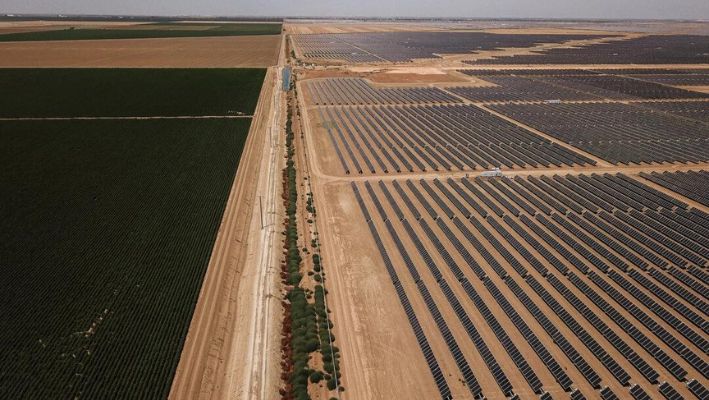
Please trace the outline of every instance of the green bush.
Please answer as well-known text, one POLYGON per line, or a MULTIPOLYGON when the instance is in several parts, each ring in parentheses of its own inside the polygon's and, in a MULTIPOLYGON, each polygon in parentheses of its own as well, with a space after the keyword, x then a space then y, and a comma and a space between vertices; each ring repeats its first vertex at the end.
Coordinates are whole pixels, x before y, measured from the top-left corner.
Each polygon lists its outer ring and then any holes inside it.
POLYGON ((335 379, 333 378, 332 378, 327 381, 327 388, 330 390, 335 390, 337 386, 337 383, 335 379))
POLYGON ((315 370, 313 370, 310 375, 310 380, 311 382, 316 384, 320 382, 323 378, 323 376, 322 372, 315 370))

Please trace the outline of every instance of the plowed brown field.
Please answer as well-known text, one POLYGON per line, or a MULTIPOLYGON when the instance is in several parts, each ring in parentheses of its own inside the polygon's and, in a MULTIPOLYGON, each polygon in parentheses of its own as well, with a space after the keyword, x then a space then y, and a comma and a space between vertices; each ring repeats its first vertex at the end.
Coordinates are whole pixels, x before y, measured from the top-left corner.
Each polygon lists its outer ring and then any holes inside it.
POLYGON ((146 39, 56 41, 21 42, 10 42, 0 43, 0 67, 184 67, 264 67, 274 65, 277 60, 280 42, 280 35, 259 35, 256 36, 146 39))

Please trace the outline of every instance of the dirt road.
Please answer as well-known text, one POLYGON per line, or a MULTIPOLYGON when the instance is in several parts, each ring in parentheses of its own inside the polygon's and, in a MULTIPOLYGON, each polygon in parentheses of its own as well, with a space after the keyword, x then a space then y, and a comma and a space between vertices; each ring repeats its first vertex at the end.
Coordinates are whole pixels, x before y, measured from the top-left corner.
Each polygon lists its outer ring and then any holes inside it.
POLYGON ((280 348, 279 332, 280 312, 278 280, 278 251, 280 238, 277 222, 281 220, 279 183, 283 160, 280 142, 285 98, 281 89, 280 67, 272 67, 267 73, 249 136, 220 229, 170 394, 170 399, 267 399, 278 395, 280 348))

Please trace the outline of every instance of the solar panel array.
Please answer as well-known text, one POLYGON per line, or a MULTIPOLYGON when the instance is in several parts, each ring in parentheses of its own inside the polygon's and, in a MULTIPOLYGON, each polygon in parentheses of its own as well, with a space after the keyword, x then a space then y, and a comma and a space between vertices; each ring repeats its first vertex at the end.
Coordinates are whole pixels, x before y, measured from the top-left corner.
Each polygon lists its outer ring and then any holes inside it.
POLYGON ((482 64, 576 64, 580 65, 597 64, 709 64, 709 41, 706 36, 694 35, 652 35, 637 38, 618 40, 575 48, 556 48, 530 55, 501 56, 491 59, 481 59, 466 62, 473 65, 482 64))
POLYGON ((331 78, 320 80, 309 80, 304 83, 311 95, 312 102, 317 105, 388 104, 443 103, 458 103, 459 99, 435 87, 399 87, 377 88, 370 84, 366 80, 358 78, 331 78))
MULTIPOLYGON (((541 101, 546 100, 599 100, 603 99, 624 100, 649 99, 686 99, 709 98, 709 94, 677 88, 658 83, 641 80, 642 75, 630 77, 591 74, 581 75, 542 74, 537 75, 482 75, 484 80, 496 85, 494 86, 470 87, 460 86, 447 89, 473 102, 541 101)), ((467 71, 472 76, 476 71, 467 71)), ((690 75, 678 75, 684 77, 690 75)))
POLYGON ((649 109, 643 105, 639 106, 621 103, 546 104, 495 104, 487 106, 494 110, 563 141, 615 164, 666 162, 706 162, 709 158, 709 126, 703 122, 649 109))
POLYGON ((593 75, 598 73, 594 71, 585 69, 547 69, 549 68, 541 69, 511 69, 507 68, 505 69, 465 69, 458 71, 470 76, 479 76, 483 77, 496 76, 508 76, 512 75, 519 76, 556 76, 579 75, 593 75))
POLYGON ((709 73, 707 69, 698 66, 698 68, 687 69, 677 68, 617 68, 595 69, 586 69, 586 71, 602 74, 625 75, 631 76, 642 75, 656 75, 660 76, 675 75, 703 75, 709 73))
POLYGON ((651 102, 638 104, 640 106, 682 117, 709 123, 709 101, 688 101, 684 102, 680 101, 675 101, 671 102, 651 102))
MULTIPOLYGON (((570 392, 571 398, 617 398, 621 395, 639 399, 681 397, 680 391, 704 400, 708 394, 704 383, 709 377, 708 303, 709 283, 709 215, 622 173, 514 178, 381 181, 351 184, 399 297, 421 295, 429 314, 414 313, 414 317, 434 320, 439 330, 412 326, 416 336, 446 343, 459 371, 431 370, 440 389, 457 376, 468 382, 473 397, 519 396, 524 393, 535 393, 543 399, 558 390, 570 392), (512 381, 509 374, 520 374, 524 381, 512 381), (476 348, 474 353, 457 353, 465 348, 476 348), (465 365, 476 362, 479 367, 468 370, 465 365), (479 382, 496 382, 495 388, 479 382), (504 353, 490 352, 498 346, 504 353), (485 324, 472 324, 479 317, 485 324)), ((448 355, 428 354, 427 360, 448 355)), ((451 393, 441 389, 442 398, 451 393)))
POLYGON ((701 74, 694 74, 690 75, 686 74, 674 74, 670 75, 660 74, 650 74, 636 75, 635 78, 642 80, 668 85, 679 86, 709 86, 709 70, 707 73, 701 74))
POLYGON ((709 70, 701 68, 691 69, 665 68, 618 68, 598 69, 576 68, 546 68, 524 69, 506 68, 502 69, 496 68, 487 68, 483 69, 464 69, 459 72, 472 76, 507 76, 511 75, 520 76, 579 76, 610 75, 629 76, 637 79, 646 80, 656 80, 660 83, 682 85, 682 82, 688 82, 684 85, 704 85, 704 80, 709 73, 709 70))
MULTIPOLYGON (((573 169, 595 166, 598 159, 651 171, 659 163, 709 163, 709 94, 678 87, 708 85, 709 70, 666 67, 598 69, 590 64, 709 64, 709 42, 705 37, 686 35, 654 35, 574 48, 555 47, 535 54, 471 61, 477 68, 459 71, 490 83, 420 86, 377 85, 361 78, 319 78, 302 81, 317 131, 333 150, 332 160, 346 175, 361 175, 350 184, 397 297, 441 397, 490 398, 709 399, 709 226, 709 215, 697 203, 709 207, 709 171, 640 173, 636 176, 573 169), (500 69, 500 64, 552 64, 550 69, 500 69), (498 167, 514 177, 482 177, 473 171, 498 167), (579 64, 570 70, 554 64, 579 64), (666 188, 692 200, 670 195, 666 188)), ((346 62, 409 62, 416 59, 590 38, 594 36, 552 35, 508 35, 477 32, 398 32, 292 36, 298 52, 307 60, 342 60, 346 62)))
POLYGON ((485 76, 483 80, 497 85, 489 87, 485 86, 481 87, 460 86, 447 88, 452 92, 474 102, 517 101, 535 101, 556 99, 561 100, 598 100, 599 97, 579 90, 552 84, 537 79, 533 79, 527 76, 485 76))
POLYGON ((437 58, 439 54, 456 54, 513 47, 522 48, 530 47, 543 43, 562 43, 567 41, 591 39, 605 36, 577 34, 528 34, 522 35, 475 32, 370 32, 365 33, 313 34, 291 36, 301 55, 306 59, 343 60, 351 63, 374 62, 408 62, 414 59, 437 58))
POLYGON ((663 172, 641 173, 641 176, 653 182, 665 187, 697 202, 709 207, 709 171, 701 170, 696 171, 678 172, 663 172))
POLYGON ((569 76, 545 78, 544 81, 565 87, 597 95, 601 97, 615 99, 678 99, 701 98, 709 98, 708 94, 672 87, 657 83, 640 80, 636 76, 632 77, 626 77, 610 75, 596 75, 594 76, 569 76))
POLYGON ((495 167, 512 168, 584 165, 592 165, 596 162, 475 106, 469 105, 428 105, 424 106, 356 106, 320 108, 321 121, 334 146, 344 172, 348 174, 389 173, 431 171, 462 171, 495 167))

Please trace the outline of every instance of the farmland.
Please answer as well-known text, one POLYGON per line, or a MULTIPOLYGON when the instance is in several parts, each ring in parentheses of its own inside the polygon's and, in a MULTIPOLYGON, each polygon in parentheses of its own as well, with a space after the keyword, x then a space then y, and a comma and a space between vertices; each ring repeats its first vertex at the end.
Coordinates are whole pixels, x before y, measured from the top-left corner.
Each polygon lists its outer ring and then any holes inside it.
POLYGON ((250 35, 279 35, 281 31, 281 23, 236 23, 218 24, 196 23, 153 23, 124 26, 99 28, 78 26, 58 27, 54 30, 44 30, 31 32, 5 33, 0 32, 0 42, 46 41, 128 39, 164 38, 197 37, 243 36, 250 35))
MULTIPOLYGON (((375 23, 358 28, 356 24, 328 25, 324 34, 304 25, 293 37, 296 91, 303 135, 294 145, 305 149, 297 160, 310 188, 325 268, 336 343, 341 353, 341 398, 482 399, 704 399, 707 395, 707 268, 709 264, 709 209, 706 204, 707 158, 706 93, 702 91, 709 65, 705 51, 706 37, 688 36, 680 28, 675 35, 655 35, 639 31, 578 33, 551 28, 544 32, 522 28, 480 33, 470 21, 466 29, 410 32, 377 30, 375 23)), ((313 399, 333 395, 312 381, 313 399)))
POLYGON ((206 116, 252 115, 259 97, 254 94, 259 92, 265 73, 265 69, 0 69, 0 84, 8 90, 0 94, 0 116, 8 118, 84 117, 153 116, 206 116))
POLYGON ((22 83, 12 102, 3 92, 4 114, 0 124, 3 203, 0 228, 3 290, 2 343, 11 343, 2 356, 0 395, 4 398, 163 398, 168 395, 240 160, 249 132, 252 118, 231 116, 235 110, 248 116, 254 113, 265 70, 50 70, 0 70, 5 88, 18 80, 22 83), (187 114, 190 118, 170 118, 187 114))
POLYGON ((268 67, 276 64, 281 42, 281 23, 235 23, 179 22, 152 23, 105 21, 13 21, 0 23, 0 68, 16 67, 25 68, 44 67, 59 68, 63 67, 142 68, 201 68, 268 67))

